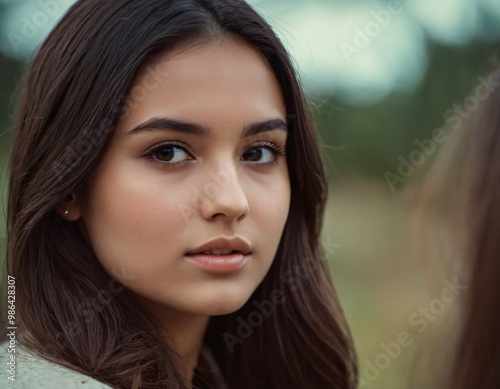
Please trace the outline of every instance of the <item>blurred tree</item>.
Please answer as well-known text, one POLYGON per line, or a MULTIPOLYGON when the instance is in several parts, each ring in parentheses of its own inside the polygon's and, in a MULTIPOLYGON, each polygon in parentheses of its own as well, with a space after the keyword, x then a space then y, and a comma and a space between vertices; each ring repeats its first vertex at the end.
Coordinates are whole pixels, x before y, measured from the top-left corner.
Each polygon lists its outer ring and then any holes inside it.
POLYGON ((15 111, 15 102, 14 91, 19 82, 23 69, 23 65, 5 56, 0 51, 0 158, 4 156, 8 149, 12 138, 12 133, 13 115, 15 111))
POLYGON ((379 103, 368 107, 349 107, 334 96, 310 96, 317 124, 325 144, 325 150, 334 166, 336 171, 343 175, 361 175, 384 180, 384 171, 397 171, 399 163, 397 157, 401 155, 406 158, 417 147, 413 140, 430 138, 433 130, 442 127, 445 123, 444 113, 456 103, 461 104, 466 96, 479 84, 478 77, 487 74, 497 64, 500 50, 499 43, 475 42, 465 47, 450 47, 429 43, 430 64, 424 80, 417 89, 409 93, 395 93, 379 103))

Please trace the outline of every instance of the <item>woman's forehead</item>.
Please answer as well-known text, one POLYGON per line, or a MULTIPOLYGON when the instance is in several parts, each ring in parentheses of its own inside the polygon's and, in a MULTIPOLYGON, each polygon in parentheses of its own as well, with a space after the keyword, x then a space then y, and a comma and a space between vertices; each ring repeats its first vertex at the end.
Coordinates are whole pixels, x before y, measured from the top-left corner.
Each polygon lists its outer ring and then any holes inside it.
POLYGON ((209 126, 217 125, 224 121, 240 121, 250 122, 266 120, 278 117, 285 119, 285 106, 280 85, 271 69, 261 54, 248 44, 232 39, 209 42, 192 50, 179 49, 174 53, 167 54, 144 68, 129 92, 125 105, 125 115, 120 127, 131 127, 155 117, 167 117, 188 122, 195 122, 209 126))

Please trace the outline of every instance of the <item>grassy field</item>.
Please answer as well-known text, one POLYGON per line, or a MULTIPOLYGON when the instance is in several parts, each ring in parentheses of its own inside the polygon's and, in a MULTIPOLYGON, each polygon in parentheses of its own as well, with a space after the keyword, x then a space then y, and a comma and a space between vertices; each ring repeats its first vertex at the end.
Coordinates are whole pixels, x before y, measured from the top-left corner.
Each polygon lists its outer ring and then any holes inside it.
POLYGON ((443 333, 450 334, 450 325, 459 303, 445 303, 441 301, 441 293, 453 280, 438 271, 442 263, 430 263, 417 255, 419 247, 415 247, 412 237, 412 222, 407 213, 408 205, 400 194, 392 194, 389 188, 377 181, 355 180, 341 183, 331 188, 323 234, 330 235, 339 248, 330 256, 330 264, 334 280, 350 326, 358 353, 361 381, 360 387, 388 389, 421 388, 424 381, 434 383, 446 365, 447 345, 441 345, 438 341, 443 333))

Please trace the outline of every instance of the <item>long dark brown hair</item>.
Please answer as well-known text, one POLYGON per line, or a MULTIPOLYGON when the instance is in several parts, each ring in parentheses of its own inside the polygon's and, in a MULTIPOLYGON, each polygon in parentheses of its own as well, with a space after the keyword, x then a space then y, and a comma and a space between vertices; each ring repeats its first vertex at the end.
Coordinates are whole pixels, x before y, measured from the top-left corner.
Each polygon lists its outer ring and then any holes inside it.
MULTIPOLYGON (((429 220, 429 215, 438 210, 440 219, 448 222, 439 224, 446 227, 447 239, 441 239, 439 245, 450 243, 453 257, 446 261, 460 287, 460 294, 453 318, 453 328, 448 328, 444 337, 448 339, 445 350, 439 350, 439 373, 433 373, 432 379, 439 383, 432 387, 460 389, 480 388, 485 389, 495 389, 500 387, 500 303, 500 204, 500 69, 492 74, 481 79, 483 84, 487 81, 487 95, 482 94, 478 109, 450 136, 424 182, 423 189, 417 192, 420 196, 417 214, 429 220)), ((427 222, 426 229, 432 228, 427 222)), ((430 350, 433 345, 426 345, 430 350)), ((434 357, 437 350, 433 349, 434 357)))
POLYGON ((287 109, 290 134, 286 150, 292 191, 290 211, 280 245, 271 269, 244 307, 233 314, 211 318, 204 342, 211 350, 229 389, 356 388, 357 368, 351 337, 334 289, 319 240, 327 192, 327 185, 315 133, 301 88, 287 52, 268 24, 243 0, 81 0, 73 6, 43 43, 27 74, 20 99, 10 164, 10 180, 8 206, 7 255, 8 274, 15 277, 21 341, 27 347, 45 357, 79 371, 117 388, 185 388, 179 371, 178 357, 161 338, 156 325, 127 295, 127 291, 113 275, 105 272, 87 242, 79 224, 66 221, 58 215, 57 206, 73 191, 83 191, 106 152, 116 123, 126 110, 124 102, 135 78, 152 59, 183 44, 212 39, 223 34, 235 36, 249 43, 265 57, 281 86, 287 109), (233 342, 244 324, 261 307, 279 295, 264 319, 250 325, 251 337, 233 342))
POLYGON ((476 388, 492 389, 500 387, 500 306, 499 302, 500 292, 500 70, 487 78, 490 82, 491 94, 483 103, 473 119, 466 127, 466 138, 470 146, 467 161, 469 167, 467 174, 468 186, 467 222, 468 238, 466 248, 466 266, 468 285, 464 310, 463 322, 450 381, 450 387, 460 389, 476 388))

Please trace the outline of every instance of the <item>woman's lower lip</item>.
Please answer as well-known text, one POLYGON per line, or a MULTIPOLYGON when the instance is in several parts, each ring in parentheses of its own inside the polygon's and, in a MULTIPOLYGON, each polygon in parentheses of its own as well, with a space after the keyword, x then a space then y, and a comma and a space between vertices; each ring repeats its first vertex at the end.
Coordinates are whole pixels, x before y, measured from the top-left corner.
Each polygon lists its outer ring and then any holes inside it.
POLYGON ((201 254, 197 254, 187 255, 188 258, 204 269, 212 272, 219 273, 227 273, 236 271, 240 269, 244 266, 248 259, 249 255, 245 255, 241 253, 235 253, 224 255, 216 255, 199 253, 201 254))

